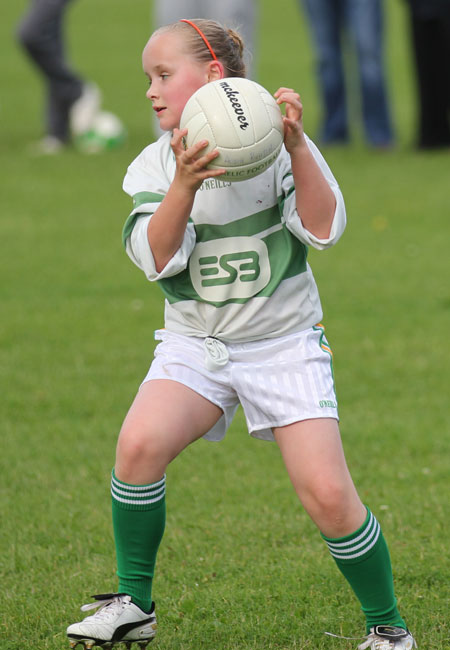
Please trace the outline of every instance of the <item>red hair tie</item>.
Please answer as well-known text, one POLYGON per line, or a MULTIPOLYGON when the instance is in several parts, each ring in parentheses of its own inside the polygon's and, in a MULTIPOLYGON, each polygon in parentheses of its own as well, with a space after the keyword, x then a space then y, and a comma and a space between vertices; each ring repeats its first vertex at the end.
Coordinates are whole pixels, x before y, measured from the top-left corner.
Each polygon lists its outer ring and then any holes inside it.
POLYGON ((180 22, 182 22, 186 23, 190 25, 196 30, 203 40, 210 52, 212 57, 215 61, 219 61, 218 60, 208 40, 201 30, 193 21, 186 19, 180 19, 180 22))

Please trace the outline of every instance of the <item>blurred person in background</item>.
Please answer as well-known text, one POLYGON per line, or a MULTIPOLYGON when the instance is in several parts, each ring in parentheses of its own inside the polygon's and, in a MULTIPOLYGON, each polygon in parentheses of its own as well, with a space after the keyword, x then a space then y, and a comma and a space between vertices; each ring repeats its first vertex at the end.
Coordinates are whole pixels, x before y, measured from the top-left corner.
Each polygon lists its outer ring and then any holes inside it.
POLYGON ((417 81, 418 101, 418 107, 417 146, 422 149, 430 149, 450 146, 450 0, 407 0, 410 15, 411 27, 411 36, 417 81))
POLYGON ((39 153, 57 153, 69 143, 71 134, 77 135, 87 131, 100 105, 100 92, 95 84, 85 82, 71 67, 66 59, 64 32, 65 11, 70 0, 31 0, 28 11, 22 19, 17 30, 17 39, 43 75, 46 85, 46 98, 45 135, 36 145, 35 150, 39 153))
MULTIPOLYGON (((192 19, 199 18, 212 19, 227 27, 237 29, 242 36, 245 44, 244 60, 247 72, 247 78, 255 79, 254 51, 255 45, 255 25, 257 17, 256 1, 249 0, 154 0, 153 7, 153 25, 155 29, 165 25, 172 24, 183 18, 192 19)), ((156 138, 164 134, 159 125, 159 122, 155 115, 152 115, 152 127, 156 138)))
POLYGON ((256 3, 252 0, 154 0, 154 28, 174 23, 182 18, 192 19, 197 18, 203 18, 212 19, 228 27, 237 28, 242 36, 246 47, 244 54, 244 59, 247 71, 247 77, 254 78, 253 56, 255 43, 256 3))
POLYGON ((344 50, 349 43, 356 54, 361 94, 361 107, 365 137, 370 145, 377 148, 389 148, 393 143, 394 137, 389 107, 383 60, 383 13, 382 0, 300 0, 304 7, 308 17, 317 56, 318 76, 323 104, 323 120, 320 137, 323 144, 346 144, 350 139, 350 132, 347 99, 347 84, 345 78, 345 67, 343 59, 344 50))

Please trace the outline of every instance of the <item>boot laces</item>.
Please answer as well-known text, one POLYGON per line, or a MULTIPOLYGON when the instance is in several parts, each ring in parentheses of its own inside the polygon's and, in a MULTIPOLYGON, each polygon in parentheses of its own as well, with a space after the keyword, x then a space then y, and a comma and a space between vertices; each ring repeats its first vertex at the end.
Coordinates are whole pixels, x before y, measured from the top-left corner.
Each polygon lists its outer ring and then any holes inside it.
POLYGON ((376 627, 371 629, 369 635, 362 637, 347 637, 334 634, 329 632, 325 632, 326 635, 341 639, 352 640, 357 640, 364 638, 365 640, 358 646, 358 650, 395 650, 395 648, 411 648, 417 648, 417 645, 412 637, 407 633, 403 633, 400 639, 390 639, 380 635, 376 627), (402 639, 405 639, 405 637, 410 636, 407 640, 407 646, 405 646, 402 639))
POLYGON ((391 650, 395 647, 393 643, 387 639, 383 639, 373 632, 366 637, 348 637, 334 634, 329 632, 325 632, 326 635, 341 639, 350 640, 359 640, 363 638, 367 639, 363 643, 358 646, 358 650, 364 650, 368 649, 375 650, 391 650))
POLYGON ((379 637, 376 633, 371 633, 367 638, 365 642, 358 646, 358 650, 364 650, 368 648, 375 650, 392 650, 395 646, 393 641, 379 637))
POLYGON ((98 608, 97 612, 89 617, 93 621, 109 621, 114 620, 117 616, 126 606, 130 604, 131 600, 131 596, 112 596, 105 599, 100 599, 96 602, 86 604, 81 607, 81 611, 87 611, 98 608))

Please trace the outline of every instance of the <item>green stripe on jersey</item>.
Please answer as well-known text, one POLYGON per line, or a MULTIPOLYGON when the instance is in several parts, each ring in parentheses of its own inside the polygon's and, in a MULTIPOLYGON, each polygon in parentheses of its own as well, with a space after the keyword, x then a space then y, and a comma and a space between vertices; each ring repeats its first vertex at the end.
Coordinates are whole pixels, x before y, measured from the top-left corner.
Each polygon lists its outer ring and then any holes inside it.
MULTIPOLYGON (((282 215, 284 209, 284 205, 287 198, 292 195, 292 194, 295 190, 295 187, 293 183, 290 188, 285 194, 280 197, 279 196, 278 204, 280 212, 282 215)), ((293 175, 291 174, 287 174, 284 178, 283 180, 287 177, 293 175)))
POLYGON ((260 235, 270 228, 280 225, 280 213, 277 205, 270 208, 224 224, 199 224, 195 225, 196 235, 197 242, 201 242, 228 237, 251 236, 260 235))
MULTIPOLYGON (((291 234, 281 221, 278 204, 271 208, 230 223, 218 225, 200 224, 195 226, 198 245, 208 247, 209 254, 199 259, 192 255, 187 269, 174 276, 160 280, 159 283, 169 303, 188 300, 201 301, 218 307, 231 303, 244 303, 255 297, 267 297, 273 294, 282 280, 301 274, 306 270, 307 247, 291 234), (230 289, 230 296, 220 299, 215 299, 210 291, 205 291, 203 296, 198 284, 196 289, 191 278, 200 272, 201 287, 220 286, 222 290, 226 284, 230 289), (250 286, 250 281, 257 280, 264 264, 267 279, 255 293, 242 291, 243 295, 233 295, 233 288, 238 284, 250 286), (240 241, 248 241, 250 248, 244 253, 238 250, 240 241), (263 260, 258 252, 262 245, 267 252, 263 260), (192 267, 197 263, 201 265, 200 269, 192 267), (251 239, 256 240, 252 250, 251 239), (232 250, 235 241, 236 253, 232 250)), ((227 291, 220 291, 221 296, 227 295, 227 291)))
POLYGON ((126 241, 130 235, 137 219, 141 216, 150 214, 152 213, 144 210, 140 212, 138 208, 142 205, 154 203, 161 203, 164 197, 163 194, 142 191, 133 196, 133 211, 128 217, 124 225, 122 232, 122 241, 124 246, 126 245, 126 241))
POLYGON ((151 192, 143 191, 136 193, 133 197, 133 208, 134 210, 141 205, 148 203, 154 203, 161 202, 165 195, 151 192))

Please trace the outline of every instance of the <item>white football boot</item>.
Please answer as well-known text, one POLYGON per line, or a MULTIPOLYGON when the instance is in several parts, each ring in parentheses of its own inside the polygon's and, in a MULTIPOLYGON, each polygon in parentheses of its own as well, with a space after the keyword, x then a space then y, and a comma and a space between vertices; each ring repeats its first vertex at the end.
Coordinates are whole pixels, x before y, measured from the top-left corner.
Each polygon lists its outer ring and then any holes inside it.
POLYGON ((69 639, 71 648, 75 648, 79 643, 85 646, 85 650, 89 650, 94 646, 112 648, 115 643, 123 642, 130 649, 133 642, 138 643, 141 648, 145 648, 148 643, 155 637, 157 625, 153 602, 150 613, 146 613, 131 601, 131 596, 124 594, 106 594, 93 596, 97 601, 80 607, 82 611, 98 608, 96 613, 83 619, 81 622, 70 625, 67 629, 67 635, 69 639))
POLYGON ((358 646, 358 650, 411 650, 418 647, 415 640, 409 631, 399 627, 382 625, 378 625, 370 629, 370 633, 364 642, 358 646))

